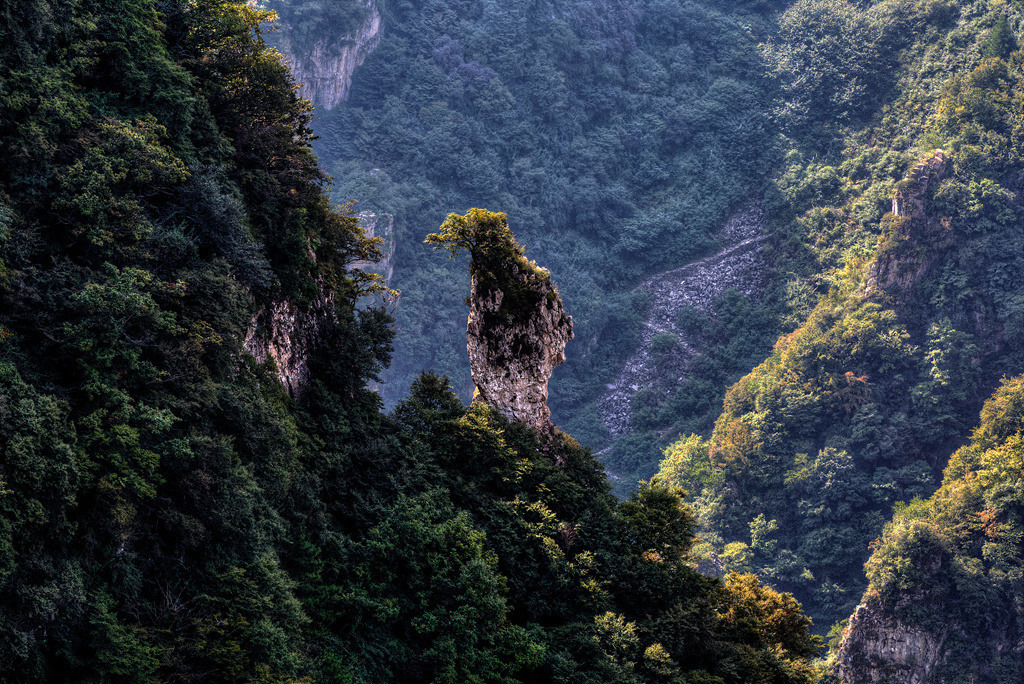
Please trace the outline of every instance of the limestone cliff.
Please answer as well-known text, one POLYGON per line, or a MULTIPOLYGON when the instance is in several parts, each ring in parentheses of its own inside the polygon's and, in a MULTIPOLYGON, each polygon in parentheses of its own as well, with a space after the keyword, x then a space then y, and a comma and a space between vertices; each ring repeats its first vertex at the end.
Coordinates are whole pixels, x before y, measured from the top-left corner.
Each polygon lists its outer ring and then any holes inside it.
MULTIPOLYGON (((932 588, 926 588, 901 597, 895 606, 886 604, 872 591, 856 609, 843 632, 843 640, 836 663, 836 673, 844 684, 952 684, 956 682, 1008 681, 996 675, 997 670, 1006 675, 1008 663, 1018 663, 1024 643, 1012 636, 1013 622, 990 615, 981 620, 982 627, 966 628, 955 619, 956 611, 951 607, 946 611, 941 603, 927 609, 940 618, 932 631, 906 622, 896 616, 916 607, 920 608, 929 602, 932 588)), ((1009 665, 1010 671, 1017 672, 1017 666, 1009 665)))
POLYGON ((299 50, 288 36, 289 30, 286 26, 278 46, 290 68, 295 79, 300 86, 300 95, 308 99, 316 106, 329 110, 347 99, 354 72, 379 44, 382 17, 374 0, 365 0, 365 5, 369 11, 359 26, 352 32, 339 36, 317 40, 310 49, 299 50))
POLYGON ((936 149, 932 156, 920 161, 911 171, 906 179, 895 189, 892 205, 892 213, 899 217, 910 218, 919 218, 924 215, 925 207, 925 195, 931 185, 941 179, 946 167, 946 154, 942 149, 936 149))
POLYGON ((320 321, 333 315, 333 294, 323 293, 308 310, 303 310, 287 299, 279 299, 262 307, 252 318, 243 342, 244 348, 260 363, 273 359, 277 369, 278 379, 292 397, 298 398, 308 377, 308 359, 315 346, 320 321))
MULTIPOLYGON (((244 347, 260 364, 273 358, 280 382, 292 397, 298 398, 308 378, 308 359, 316 346, 321 323, 334 315, 334 295, 321 284, 319 294, 308 309, 301 309, 288 299, 278 298, 265 305, 252 317, 243 342, 244 347)), ((348 267, 382 275, 385 288, 393 273, 392 259, 395 243, 392 215, 363 212, 358 215, 360 228, 368 238, 382 237, 381 258, 376 261, 354 261, 348 267)), ((310 257, 315 259, 315 254, 310 250, 310 257)))
POLYGON ((882 248, 870 268, 865 293, 870 295, 888 291, 907 291, 921 279, 932 263, 938 251, 948 241, 942 221, 926 214, 926 205, 930 190, 934 190, 946 170, 947 155, 939 148, 929 157, 919 162, 898 186, 894 193, 891 215, 887 216, 887 225, 882 248))
POLYGON ((839 653, 838 672, 843 681, 849 684, 872 684, 876 683, 923 684, 934 681, 931 676, 942 659, 943 645, 949 633, 948 625, 941 634, 934 634, 919 628, 905 625, 887 613, 878 598, 871 596, 865 603, 858 606, 844 631, 844 640, 839 653))
POLYGON ((551 430, 550 411, 547 405, 549 379, 555 367, 565 360, 564 347, 573 337, 572 319, 565 314, 556 287, 544 273, 512 263, 505 279, 508 284, 503 287, 477 274, 473 274, 467 337, 472 376, 477 388, 474 400, 485 402, 510 421, 529 423, 542 431, 551 430))

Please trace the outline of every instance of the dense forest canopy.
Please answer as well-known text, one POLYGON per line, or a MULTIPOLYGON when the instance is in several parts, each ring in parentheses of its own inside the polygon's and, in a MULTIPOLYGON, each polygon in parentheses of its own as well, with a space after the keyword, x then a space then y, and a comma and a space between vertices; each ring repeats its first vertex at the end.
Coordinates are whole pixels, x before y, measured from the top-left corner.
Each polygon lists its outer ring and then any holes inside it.
MULTIPOLYGON (((1018 682, 1021 625, 1020 438, 1024 320, 1022 207, 1024 79, 1020 7, 1000 0, 805 0, 776 2, 377 0, 24 0, 0 5, 0 409, 0 678, 12 681, 516 682, 831 682, 847 673, 838 625, 824 661, 818 639, 862 605, 909 633, 936 636, 930 681, 1018 682), (553 418, 568 432, 509 422, 484 402, 464 405, 472 389, 463 344, 469 274, 512 284, 507 267, 557 279, 577 335, 552 383, 553 418), (764 283, 756 293, 727 290, 708 309, 682 308, 673 324, 698 346, 683 377, 673 371, 680 341, 664 332, 650 340, 657 380, 632 397, 628 432, 613 439, 596 403, 640 341, 650 303, 639 282, 716 252, 726 241, 722 225, 741 210, 757 215, 764 283), (273 45, 287 46, 293 57, 351 37, 379 13, 380 41, 355 72, 348 101, 314 116, 273 45), (366 236, 350 203, 395 218, 394 304, 385 307, 383 278, 353 267, 378 260, 383 242, 366 236), (429 241, 469 255, 452 261, 431 253, 429 241)), ((512 296, 498 312, 512 320, 525 314, 512 296)))
POLYGON ((530 426, 508 423, 483 403, 466 409, 444 375, 423 372, 389 414, 366 384, 377 379, 392 352, 391 318, 368 298, 381 284, 350 264, 375 260, 379 244, 365 237, 352 213, 328 203, 328 182, 311 151, 310 109, 262 32, 269 13, 235 0, 33 0, 0 5, 0 144, 7 162, 0 171, 0 676, 4 681, 401 682, 810 682, 816 642, 796 601, 746 574, 710 579, 689 566, 695 519, 678 488, 650 483, 619 503, 590 451, 558 431, 542 439, 530 426), (281 354, 282 335, 299 359, 281 354))
POLYGON ((1005 646, 1020 639, 1024 625, 1021 594, 1022 564, 1021 475, 1024 471, 1024 377, 1006 379, 981 410, 981 422, 972 433, 970 442, 955 452, 949 460, 940 489, 928 499, 917 498, 898 507, 865 567, 870 583, 867 600, 881 604, 907 626, 940 634, 952 632, 944 659, 938 665, 936 678, 971 677, 978 681, 1007 683, 1019 680, 1023 665, 1020 653, 1005 646), (905 600, 906 595, 919 597, 913 601, 905 600))
POLYGON ((774 586, 794 591, 822 627, 849 616, 866 586, 861 568, 894 504, 933 493, 950 452, 967 439, 974 414, 1002 376, 1024 370, 1019 344, 1022 319, 1020 202, 1020 56, 1012 26, 1020 21, 1014 6, 977 3, 953 9, 947 5, 882 2, 866 8, 800 1, 780 16, 780 38, 765 51, 782 78, 786 99, 780 111, 792 125, 792 148, 775 184, 795 216, 780 232, 778 258, 823 294, 794 333, 780 337, 769 357, 730 389, 710 439, 690 435, 667 450, 660 477, 693 493, 704 544, 695 551, 719 559, 727 570, 754 570, 774 586), (809 28, 825 12, 830 40, 855 29, 873 39, 858 42, 863 69, 816 52, 822 41, 809 28), (886 97, 874 113, 852 109, 844 89, 866 83, 886 97), (836 138, 821 138, 837 120, 850 122, 836 138))

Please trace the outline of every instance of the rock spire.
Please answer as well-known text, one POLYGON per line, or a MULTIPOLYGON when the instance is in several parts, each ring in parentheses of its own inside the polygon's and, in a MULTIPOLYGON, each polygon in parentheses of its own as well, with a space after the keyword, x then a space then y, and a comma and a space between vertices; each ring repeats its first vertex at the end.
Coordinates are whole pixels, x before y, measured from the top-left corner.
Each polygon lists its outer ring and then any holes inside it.
POLYGON ((927 202, 944 175, 947 163, 947 155, 942 149, 938 149, 913 167, 906 178, 897 185, 892 202, 892 213, 883 218, 883 243, 869 269, 865 292, 868 296, 877 296, 888 291, 908 291, 922 278, 937 256, 939 250, 947 245, 950 237, 941 220, 927 214, 927 202))
POLYGON ((562 302, 548 272, 527 260, 508 227, 505 214, 472 208, 465 216, 450 214, 438 234, 429 235, 426 242, 447 248, 453 255, 468 251, 472 259, 470 309, 467 331, 467 346, 476 392, 473 400, 486 403, 508 420, 530 424, 545 432, 553 431, 547 400, 547 384, 554 368, 565 360, 564 347, 573 337, 572 319, 564 313, 562 302))

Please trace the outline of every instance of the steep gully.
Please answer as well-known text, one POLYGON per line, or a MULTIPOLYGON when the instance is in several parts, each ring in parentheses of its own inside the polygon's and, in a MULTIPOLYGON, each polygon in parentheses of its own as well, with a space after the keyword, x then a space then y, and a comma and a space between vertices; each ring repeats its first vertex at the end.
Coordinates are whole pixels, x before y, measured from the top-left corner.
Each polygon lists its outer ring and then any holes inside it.
POLYGON ((680 313, 688 308, 714 316, 714 304, 726 291, 733 289, 755 297, 764 289, 766 277, 762 253, 766 238, 762 210, 754 203, 737 211, 723 226, 720 236, 725 245, 718 253, 652 277, 640 284, 637 289, 647 293, 650 300, 637 349, 625 363, 616 379, 598 402, 600 414, 612 437, 617 438, 630 432, 631 401, 638 392, 653 386, 674 385, 684 380, 690 363, 700 351, 698 341, 690 338, 679 326, 680 313), (653 339, 664 334, 673 335, 679 346, 679 362, 674 367, 676 378, 660 378, 653 357, 653 339))

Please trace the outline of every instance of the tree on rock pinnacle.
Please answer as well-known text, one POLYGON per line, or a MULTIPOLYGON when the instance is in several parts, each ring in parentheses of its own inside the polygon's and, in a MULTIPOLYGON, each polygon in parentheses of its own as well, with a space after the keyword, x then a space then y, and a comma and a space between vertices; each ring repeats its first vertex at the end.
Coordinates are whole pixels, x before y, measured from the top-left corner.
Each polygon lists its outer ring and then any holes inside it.
POLYGON ((544 432, 552 429, 547 401, 547 383, 555 366, 564 361, 564 347, 573 337, 571 317, 565 315, 561 301, 548 271, 527 260, 522 246, 517 243, 508 226, 506 214, 473 208, 464 216, 449 214, 438 233, 427 235, 426 243, 446 248, 453 258, 465 252, 471 256, 470 272, 472 279, 467 336, 472 375, 477 388, 474 400, 485 402, 510 421, 529 423, 544 432))

